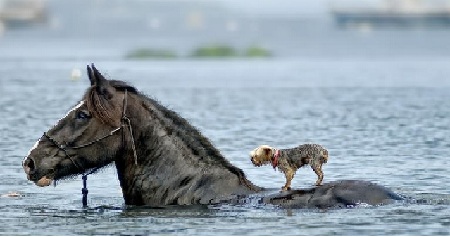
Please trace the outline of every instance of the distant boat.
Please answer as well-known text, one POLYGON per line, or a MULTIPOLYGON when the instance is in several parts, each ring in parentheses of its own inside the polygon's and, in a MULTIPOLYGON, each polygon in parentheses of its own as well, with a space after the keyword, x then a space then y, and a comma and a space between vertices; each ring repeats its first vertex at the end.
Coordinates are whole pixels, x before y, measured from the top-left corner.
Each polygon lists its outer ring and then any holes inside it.
POLYGON ((13 28, 19 26, 28 25, 33 23, 37 23, 44 22, 46 18, 46 4, 45 0, 0 0, 0 23, 8 28, 13 28))
POLYGON ((442 27, 450 27, 450 1, 446 0, 435 1, 429 0, 387 0, 385 1, 380 1, 379 4, 368 6, 370 5, 361 6, 361 1, 357 1, 353 4, 348 6, 343 6, 334 1, 331 9, 331 13, 337 25, 344 28, 355 27, 400 27, 419 28, 442 27))

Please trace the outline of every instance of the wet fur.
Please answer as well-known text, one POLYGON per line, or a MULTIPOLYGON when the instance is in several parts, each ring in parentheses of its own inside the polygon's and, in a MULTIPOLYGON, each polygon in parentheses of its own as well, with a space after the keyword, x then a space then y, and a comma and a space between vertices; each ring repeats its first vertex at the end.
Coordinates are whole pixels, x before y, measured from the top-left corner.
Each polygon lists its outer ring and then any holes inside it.
POLYGON ((238 195, 249 194, 263 189, 254 185, 248 180, 242 170, 234 166, 227 160, 222 155, 200 131, 179 115, 152 99, 140 93, 134 88, 121 81, 106 80, 94 67, 87 69, 91 80, 91 85, 83 97, 84 104, 70 113, 46 133, 60 144, 67 144, 72 147, 90 142, 109 133, 123 124, 122 115, 126 89, 126 114, 131 123, 137 156, 136 166, 131 143, 131 130, 125 126, 115 134, 86 148, 67 150, 73 162, 48 139, 41 139, 37 147, 30 152, 31 160, 24 161, 24 166, 40 167, 30 172, 30 180, 37 182, 44 177, 56 180, 63 179, 96 167, 103 167, 114 161, 126 204, 135 205, 200 204, 207 204, 238 195), (79 121, 76 116, 80 111, 84 111, 90 115, 87 121, 79 121))
MULTIPOLYGON (((241 192, 247 193, 261 189, 247 180, 242 170, 232 165, 226 160, 207 138, 202 135, 199 131, 176 113, 163 106, 155 100, 138 93, 136 89, 129 86, 123 81, 113 81, 110 85, 120 91, 126 89, 130 91, 127 112, 134 115, 147 115, 140 118, 130 118, 136 132, 136 146, 140 148, 138 152, 138 167, 133 166, 134 160, 130 158, 132 151, 128 149, 123 150, 121 155, 127 158, 116 160, 116 164, 126 204, 140 205, 157 203, 161 205, 174 204, 184 204, 207 203, 211 200, 205 200, 202 196, 209 196, 214 197, 223 195, 220 190, 211 190, 209 195, 204 195, 209 186, 219 181, 214 176, 225 178, 221 182, 225 183, 227 179, 233 181, 237 181, 234 185, 243 186, 241 192), (205 189, 205 191, 200 191, 189 198, 183 197, 190 188, 197 189, 205 189), (140 180, 135 176, 142 177, 142 172, 154 177, 156 181, 140 180), (172 183, 166 187, 158 185, 161 179, 172 183), (136 187, 137 183, 144 186, 146 190, 141 190, 142 187, 136 187), (167 147, 162 140, 166 140, 171 145, 167 147), (186 167, 185 162, 191 164, 186 167), (181 158, 185 161, 176 161, 181 158), (176 147, 170 146, 175 143, 176 147)), ((114 125, 119 121, 122 109, 117 107, 123 103, 112 103, 105 96, 98 96, 99 91, 92 87, 85 97, 90 111, 106 123, 114 125), (116 113, 108 114, 112 108, 116 113)))

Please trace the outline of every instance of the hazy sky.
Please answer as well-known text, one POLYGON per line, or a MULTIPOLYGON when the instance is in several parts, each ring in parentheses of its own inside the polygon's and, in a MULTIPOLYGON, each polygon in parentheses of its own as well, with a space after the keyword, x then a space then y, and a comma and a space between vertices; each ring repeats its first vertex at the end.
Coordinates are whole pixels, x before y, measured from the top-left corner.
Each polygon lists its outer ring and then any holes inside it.
POLYGON ((251 13, 274 14, 314 14, 326 12, 328 6, 329 0, 219 0, 228 6, 233 8, 237 8, 243 11, 251 13))

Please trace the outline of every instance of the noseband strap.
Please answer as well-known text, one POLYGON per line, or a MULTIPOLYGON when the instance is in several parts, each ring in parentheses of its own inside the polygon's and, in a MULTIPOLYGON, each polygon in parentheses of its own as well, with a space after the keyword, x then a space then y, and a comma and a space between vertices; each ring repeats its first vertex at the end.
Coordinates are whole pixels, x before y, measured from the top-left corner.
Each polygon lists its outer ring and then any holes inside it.
MULTIPOLYGON (((78 165, 75 161, 72 156, 70 156, 67 150, 70 149, 76 150, 77 149, 81 149, 90 146, 107 138, 113 135, 120 130, 125 127, 127 127, 130 133, 131 140, 131 144, 135 163, 135 165, 138 165, 137 158, 137 153, 135 148, 135 144, 133 132, 130 119, 126 116, 127 100, 127 90, 125 89, 124 93, 122 114, 121 123, 120 127, 114 129, 110 131, 107 135, 81 145, 75 146, 67 146, 69 145, 59 143, 51 137, 46 133, 44 132, 43 136, 47 138, 51 142, 60 150, 64 151, 66 157, 71 160, 71 161, 79 170, 84 170, 82 166, 78 165)), ((83 198, 82 200, 83 206, 87 206, 87 197, 88 191, 86 186, 87 176, 97 171, 100 168, 95 168, 82 175, 83 182, 83 186, 82 190, 83 198)), ((122 132, 123 144, 125 141, 125 134, 126 133, 122 132)))

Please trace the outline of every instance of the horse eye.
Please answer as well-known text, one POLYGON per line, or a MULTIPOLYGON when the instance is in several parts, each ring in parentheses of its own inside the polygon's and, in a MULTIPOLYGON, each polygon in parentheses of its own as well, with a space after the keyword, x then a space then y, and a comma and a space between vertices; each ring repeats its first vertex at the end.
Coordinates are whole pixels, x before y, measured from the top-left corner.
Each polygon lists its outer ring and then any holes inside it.
POLYGON ((79 119, 87 119, 91 117, 88 115, 88 114, 83 111, 78 111, 76 114, 76 118, 79 119))

